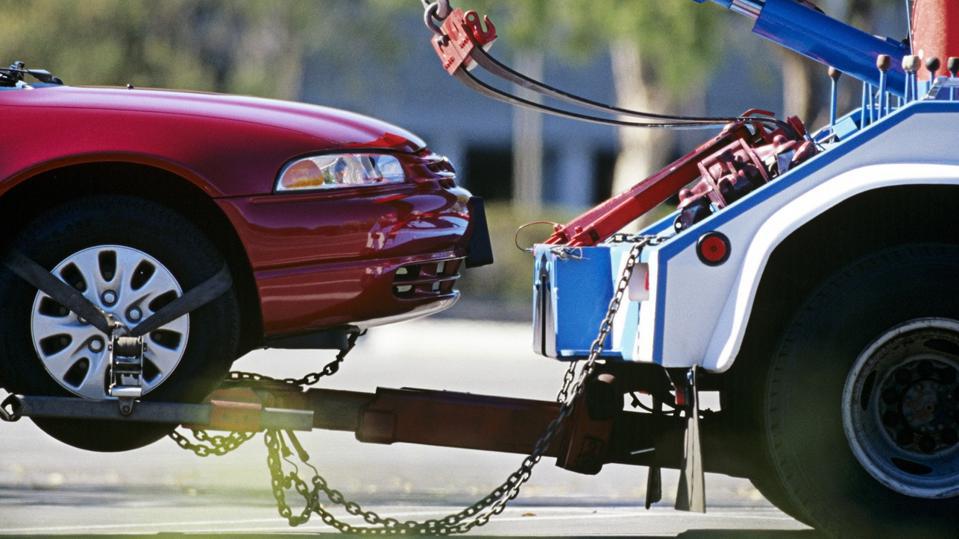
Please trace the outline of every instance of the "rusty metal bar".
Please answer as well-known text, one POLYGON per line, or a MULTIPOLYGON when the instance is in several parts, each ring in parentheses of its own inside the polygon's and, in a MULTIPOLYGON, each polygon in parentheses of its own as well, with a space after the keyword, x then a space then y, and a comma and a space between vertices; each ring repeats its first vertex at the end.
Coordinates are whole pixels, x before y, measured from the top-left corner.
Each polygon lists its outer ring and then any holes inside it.
MULTIPOLYGON (((531 452, 539 436, 558 413, 559 405, 553 402, 417 389, 390 389, 378 388, 375 394, 323 389, 310 389, 304 392, 269 392, 271 406, 308 409, 313 412, 313 428, 355 432, 358 440, 370 443, 406 443, 524 454, 531 452)), ((554 440, 546 454, 558 458, 558 465, 582 473, 596 473, 604 462, 678 469, 681 465, 683 452, 684 420, 678 417, 624 411, 614 419, 603 421, 589 418, 585 405, 579 406, 567 425, 554 440)), ((705 471, 743 476, 746 468, 721 438, 723 417, 706 416, 701 422, 705 471)))

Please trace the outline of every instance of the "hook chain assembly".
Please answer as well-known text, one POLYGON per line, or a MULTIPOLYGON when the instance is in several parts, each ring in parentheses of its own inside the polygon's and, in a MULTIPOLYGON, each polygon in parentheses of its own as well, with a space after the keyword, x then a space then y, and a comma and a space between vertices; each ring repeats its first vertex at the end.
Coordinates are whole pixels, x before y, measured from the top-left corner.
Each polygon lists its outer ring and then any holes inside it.
MULTIPOLYGON (((594 370, 621 305, 643 248, 656 239, 651 236, 634 236, 635 242, 631 248, 595 340, 591 344, 587 359, 570 361, 555 401, 561 404, 558 414, 549 424, 534 446, 533 450, 507 478, 480 500, 458 512, 437 519, 400 521, 365 509, 357 503, 346 499, 342 492, 329 486, 327 481, 309 461, 310 457, 292 431, 271 429, 265 430, 264 441, 268 451, 267 464, 270 472, 272 489, 279 513, 292 526, 304 525, 314 513, 326 524, 344 533, 378 535, 442 535, 461 534, 488 523, 491 518, 502 513, 510 502, 518 496, 522 487, 532 476, 533 469, 545 454, 583 394, 587 380, 594 370), (371 526, 356 526, 338 518, 327 509, 326 503, 340 506, 350 515, 360 517, 371 526), (305 505, 296 513, 287 500, 287 493, 292 490, 301 497, 305 505), (301 465, 313 471, 313 477, 306 481, 300 474, 300 467, 292 460, 294 453, 301 465), (292 470, 284 471, 284 461, 292 466, 292 470)), ((177 431, 170 435, 178 445, 201 456, 226 454, 252 438, 255 434, 234 432, 223 436, 215 436, 201 430, 194 430, 194 435, 202 444, 193 443, 177 431)), ((295 385, 312 385, 324 377, 334 374, 360 334, 351 335, 348 347, 321 371, 296 379, 286 379, 279 382, 295 385)), ((230 379, 257 382, 275 382, 279 380, 252 373, 231 373, 230 379)))
POLYGON ((766 113, 758 114, 754 110, 736 117, 708 117, 686 116, 646 112, 606 104, 559 89, 515 70, 497 60, 487 52, 497 37, 495 27, 487 16, 482 19, 474 12, 451 8, 449 0, 428 1, 421 0, 424 10, 424 22, 434 35, 431 41, 445 69, 461 83, 480 94, 503 102, 578 121, 623 127, 664 128, 683 130, 713 129, 737 122, 760 127, 766 125, 796 135, 795 127, 766 113), (481 80, 471 72, 478 66, 500 81, 524 88, 530 91, 580 108, 593 110, 615 117, 609 118, 551 106, 504 91, 481 80), (644 121, 629 121, 622 117, 640 118, 644 121))

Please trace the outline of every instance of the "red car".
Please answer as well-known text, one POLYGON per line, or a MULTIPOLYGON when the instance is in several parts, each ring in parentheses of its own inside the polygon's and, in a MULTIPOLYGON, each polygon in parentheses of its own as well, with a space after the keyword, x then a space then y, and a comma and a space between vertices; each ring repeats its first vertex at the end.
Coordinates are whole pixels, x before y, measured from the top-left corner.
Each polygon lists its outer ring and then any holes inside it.
MULTIPOLYGON (((23 83, 21 71, 7 69, 0 85, 0 114, 9 126, 0 167, 0 210, 7 246, 31 258, 122 324, 133 326, 227 265, 233 284, 228 293, 144 336, 142 389, 147 398, 167 401, 200 400, 219 383, 236 357, 259 347, 337 348, 357 329, 428 315, 452 306, 459 296, 454 287, 469 254, 471 266, 488 262, 488 237, 481 202, 456 185, 452 166, 411 133, 375 119, 334 109, 255 98, 141 89, 70 87, 41 75, 48 82, 23 83)), ((0 383, 11 392, 38 395, 74 395, 90 399, 109 399, 109 360, 107 335, 6 269, 0 269, 0 297, 3 303, 0 333, 0 383)), ((46 420, 39 425, 69 444, 100 450, 126 449, 149 443, 171 430, 169 426, 151 427, 46 420)))

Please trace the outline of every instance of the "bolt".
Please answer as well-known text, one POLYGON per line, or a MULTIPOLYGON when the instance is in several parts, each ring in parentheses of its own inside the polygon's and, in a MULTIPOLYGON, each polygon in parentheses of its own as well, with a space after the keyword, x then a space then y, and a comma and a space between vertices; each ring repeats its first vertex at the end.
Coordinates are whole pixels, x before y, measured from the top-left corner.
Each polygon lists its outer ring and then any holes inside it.
POLYGON ((139 308, 133 307, 128 311, 127 315, 128 319, 134 322, 139 321, 142 316, 142 312, 139 308))
POLYGON ((101 298, 104 304, 111 306, 116 303, 117 299, 117 293, 111 290, 107 290, 102 294, 101 298))
POLYGON ((103 342, 100 338, 96 338, 91 340, 88 346, 91 351, 95 353, 100 353, 103 349, 103 342))

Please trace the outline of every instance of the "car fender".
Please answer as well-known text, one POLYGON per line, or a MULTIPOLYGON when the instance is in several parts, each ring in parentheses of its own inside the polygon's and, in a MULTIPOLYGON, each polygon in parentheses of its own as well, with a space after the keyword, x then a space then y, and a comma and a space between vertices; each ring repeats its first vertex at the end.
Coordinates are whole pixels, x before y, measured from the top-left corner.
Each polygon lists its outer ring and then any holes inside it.
POLYGON ((116 161, 149 164, 173 172, 193 183, 213 198, 267 194, 272 191, 277 173, 289 159, 312 151, 326 142, 316 137, 286 129, 237 120, 178 114, 74 108, 0 107, 0 113, 8 114, 18 124, 32 123, 55 127, 18 133, 4 141, 4 159, 0 164, 0 194, 43 171, 71 164, 116 161))
POLYGON ((25 168, 15 172, 0 183, 0 193, 4 193, 33 178, 48 172, 73 166, 93 164, 114 163, 146 166, 171 173, 187 181, 198 188, 211 197, 215 197, 221 194, 220 190, 207 178, 191 168, 164 156, 127 152, 95 152, 95 153, 60 155, 47 160, 30 164, 25 168))

